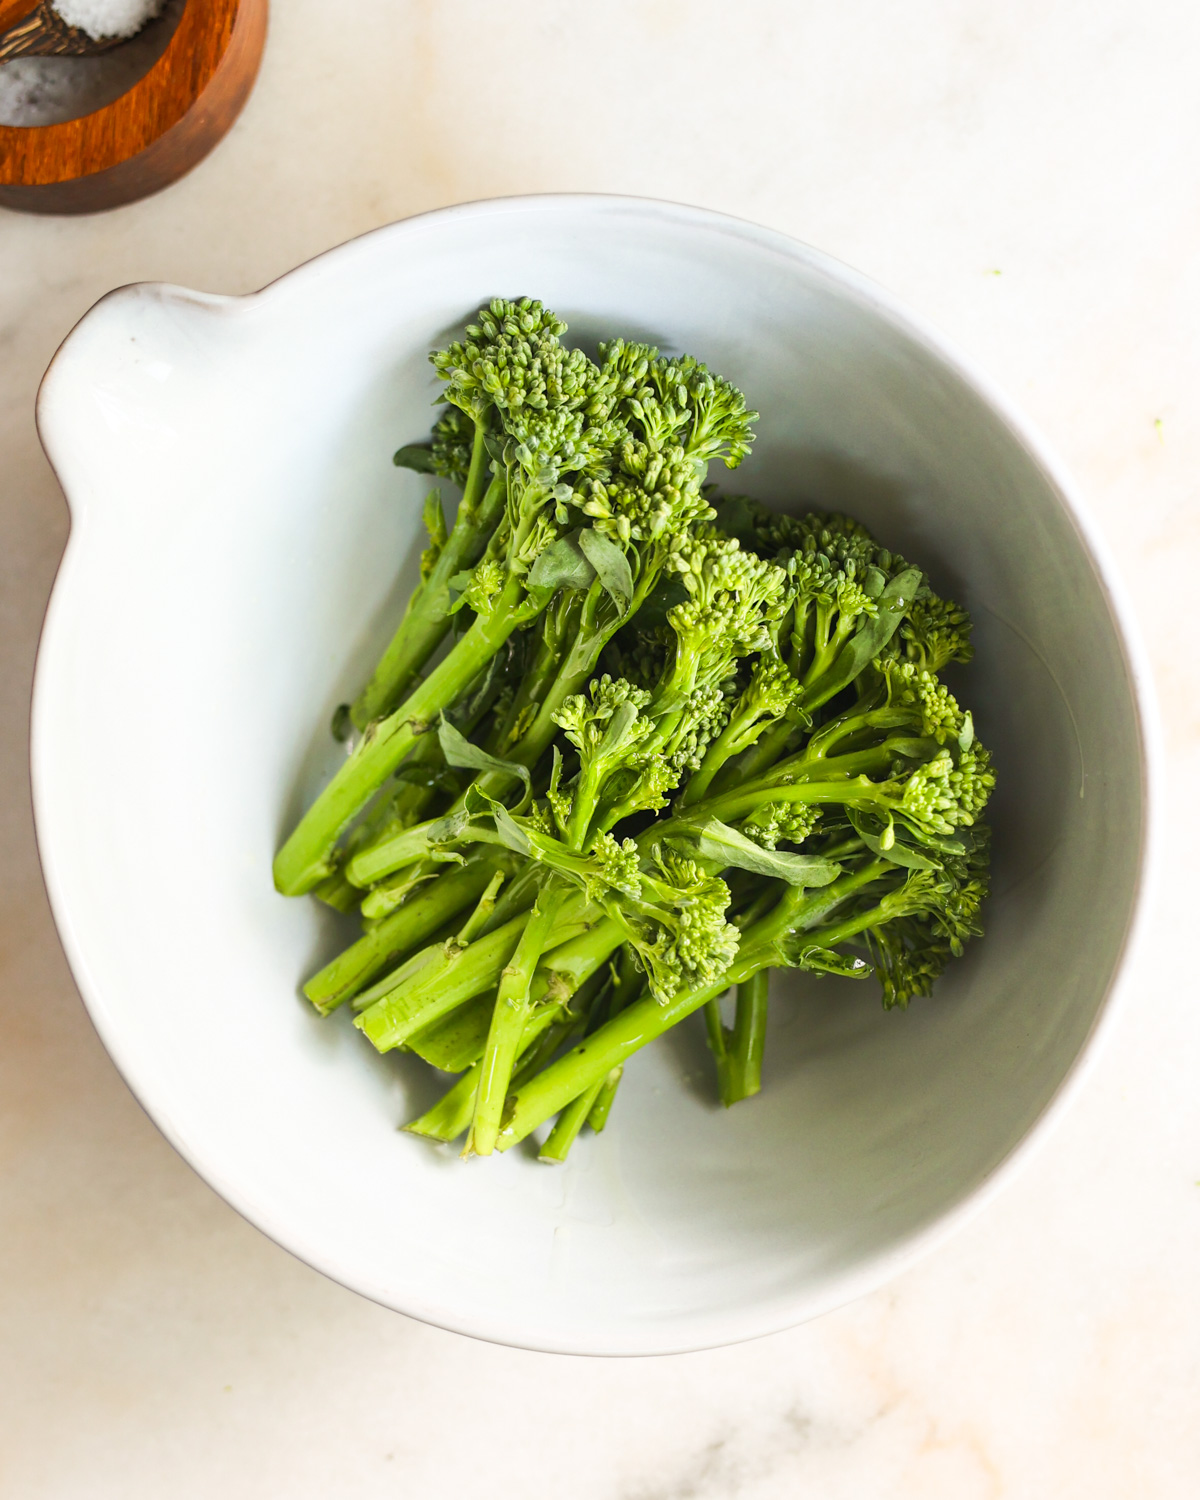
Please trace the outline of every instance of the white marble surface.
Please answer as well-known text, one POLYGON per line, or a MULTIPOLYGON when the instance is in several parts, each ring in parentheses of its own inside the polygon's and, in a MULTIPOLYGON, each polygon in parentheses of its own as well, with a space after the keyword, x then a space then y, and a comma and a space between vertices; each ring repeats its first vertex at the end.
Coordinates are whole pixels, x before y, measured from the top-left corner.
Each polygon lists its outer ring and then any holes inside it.
POLYGON ((0 928, 0 1497, 181 1500, 489 1494, 495 1500, 762 1500, 803 1495, 808 1500, 1188 1500, 1200 1490, 1200 1011, 1191 952, 1200 723, 1192 623, 1200 463, 1200 12, 1182 0, 1015 0, 1001 8, 958 0, 744 0, 609 0, 605 3, 357 0, 352 23, 318 0, 277 0, 261 83, 233 136, 185 182, 146 204, 83 221, 0 216, 0 420, 3 919, 0 928), (400 1319, 319 1278, 247 1227, 173 1155, 127 1093, 92 1034, 58 948, 39 881, 25 778, 26 705, 40 616, 66 532, 65 509, 32 427, 35 384, 61 336, 96 297, 118 283, 151 277, 226 292, 252 288, 348 235, 427 207, 491 194, 556 189, 627 191, 702 203, 791 231, 876 277, 936 321, 1007 386, 1072 466, 1125 570, 1162 693, 1173 803, 1151 940, 1137 960, 1123 1017, 1076 1107, 1013 1187, 951 1244, 885 1290, 809 1326, 736 1349, 644 1362, 556 1359, 481 1345, 400 1319))

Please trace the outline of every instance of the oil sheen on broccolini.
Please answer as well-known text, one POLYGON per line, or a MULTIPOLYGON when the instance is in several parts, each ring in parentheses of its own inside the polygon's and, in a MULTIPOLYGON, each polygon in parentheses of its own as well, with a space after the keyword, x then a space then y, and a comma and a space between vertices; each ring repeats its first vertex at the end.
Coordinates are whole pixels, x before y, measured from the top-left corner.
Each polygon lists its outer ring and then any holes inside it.
POLYGON ((400 449, 395 462, 462 488, 452 525, 434 489, 424 511, 429 538, 419 584, 369 684, 334 720, 338 734, 357 731, 349 756, 277 854, 276 887, 361 913, 363 935, 305 984, 305 994, 323 1015, 348 1002, 365 1037, 381 1051, 403 1046, 452 1078, 442 1100, 406 1128, 482 1156, 505 1149, 555 1118, 541 1157, 561 1162, 582 1127, 605 1128, 628 1057, 693 1011, 704 1010, 718 1096, 727 1107, 758 1092, 763 1073, 768 973, 777 966, 879 981, 886 1008, 921 997, 979 928, 987 888, 988 832, 982 818, 994 781, 988 754, 939 673, 971 659, 970 621, 963 608, 936 595, 922 570, 880 544, 859 522, 837 513, 775 514, 745 496, 717 496, 709 465, 737 466, 750 450, 755 419, 739 391, 697 361, 616 339, 591 357, 564 344, 565 324, 536 300, 493 301, 452 345, 431 355, 445 405, 428 442, 400 449), (724 1024, 719 1002, 734 988, 733 1026, 724 1024))

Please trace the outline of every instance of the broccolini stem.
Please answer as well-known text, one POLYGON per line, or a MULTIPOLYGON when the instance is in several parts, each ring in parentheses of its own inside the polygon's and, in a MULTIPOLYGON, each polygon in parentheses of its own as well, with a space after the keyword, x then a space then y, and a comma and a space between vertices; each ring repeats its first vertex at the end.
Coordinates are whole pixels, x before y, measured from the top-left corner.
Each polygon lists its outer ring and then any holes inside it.
POLYGON ((435 878, 442 872, 438 864, 431 860, 425 860, 377 885, 363 898, 363 889, 347 884, 350 889, 354 890, 361 904, 361 913, 365 923, 369 924, 388 916, 404 903, 418 886, 435 878))
POLYGON ((730 981, 728 975, 713 984, 689 991, 683 990, 664 1006, 650 997, 643 998, 604 1025, 584 1042, 514 1092, 511 1098, 511 1114, 498 1136, 497 1146, 502 1152, 523 1139, 534 1129, 604 1078, 640 1049, 727 988, 730 981))
POLYGON ((344 868, 338 868, 331 874, 314 886, 311 894, 328 906, 342 913, 349 913, 362 900, 363 891, 348 880, 344 868))
MULTIPOLYGON (((406 1131, 447 1142, 455 1140, 470 1126, 479 1084, 481 1061, 477 1059, 460 1076, 448 1092, 426 1113, 403 1127, 406 1131)), ((521 1041, 521 1055, 513 1075, 515 1083, 531 1076, 552 1054, 575 1026, 575 1020, 561 1021, 555 1008, 550 1006, 534 1013, 527 1023, 521 1041)))
MULTIPOLYGON (((378 825, 361 839, 356 838, 357 825, 346 844, 348 856, 412 826, 422 815, 431 802, 443 794, 435 780, 436 770, 446 766, 440 742, 436 735, 429 734, 421 737, 407 758, 402 772, 428 765, 431 774, 424 784, 418 784, 418 778, 402 780, 398 790, 391 797, 391 819, 386 826, 378 825)), ((455 727, 468 738, 490 710, 499 691, 502 675, 494 670, 499 661, 497 656, 487 663, 466 691, 466 705, 461 701, 454 708, 455 727)))
MULTIPOLYGON (((378 997, 355 1021, 380 1052, 402 1044, 411 1034, 496 984, 515 950, 528 916, 523 912, 459 951, 447 943, 447 951, 426 950, 429 962, 417 966, 420 953, 409 962, 414 966, 389 990, 380 984, 378 997)), ((595 913, 581 893, 565 902, 553 934, 557 947, 546 954, 535 980, 532 999, 537 1002, 552 989, 551 975, 557 975, 568 996, 606 960, 624 937, 620 929, 610 919, 595 920, 595 913)))
POLYGON ((703 816, 715 817, 727 823, 735 823, 745 818, 760 805, 774 803, 813 805, 834 804, 862 807, 881 805, 880 788, 864 776, 851 778, 742 787, 718 794, 707 801, 690 806, 685 815, 664 821, 651 830, 657 839, 676 832, 685 832, 689 824, 703 816))
MULTIPOLYGON (((609 1018, 624 1009, 645 990, 644 975, 633 959, 631 950, 627 947, 622 950, 616 965, 618 974, 609 1002, 609 1018)), ((623 1067, 619 1065, 610 1071, 600 1086, 588 1115, 587 1122, 595 1132, 599 1133, 605 1128, 623 1072, 623 1067)))
POLYGON ((527 592, 521 579, 511 576, 487 616, 479 616, 446 657, 389 717, 373 724, 300 821, 277 855, 274 864, 275 887, 284 895, 302 895, 333 870, 335 842, 345 827, 405 758, 419 735, 435 723, 440 712, 458 698, 484 663, 501 647, 510 634, 539 611, 546 599, 527 592))
POLYGON ((823 759, 828 756, 832 747, 865 730, 894 727, 908 720, 892 710, 863 708, 856 705, 854 709, 835 717, 824 724, 812 734, 804 748, 804 758, 809 761, 823 759))
POLYGON ((886 920, 887 914, 885 907, 876 906, 838 923, 823 927, 814 928, 811 934, 813 942, 823 947, 831 948, 860 934, 865 930, 886 920))
MULTIPOLYGON (((522 867, 517 859, 518 873, 500 895, 489 919, 478 935, 483 936, 501 926, 512 917, 530 909, 535 899, 543 878, 542 873, 536 866, 526 864, 522 867)), ((494 860, 504 856, 498 851, 492 851, 484 856, 494 860)))
POLYGON ((723 1103, 725 1095, 725 1084, 728 1068, 728 1050, 731 1037, 731 1030, 724 1025, 721 1006, 724 994, 708 999, 703 1008, 707 1044, 715 1064, 718 1082, 718 1091, 723 1103))
POLYGON ((607 1123, 619 1084, 623 1075, 623 1065, 619 1065, 610 1071, 599 1089, 587 1118, 587 1122, 594 1132, 599 1133, 603 1131, 607 1123))
POLYGON ((513 864, 503 854, 488 852, 485 856, 436 879, 388 917, 379 922, 310 979, 304 986, 304 993, 322 1014, 327 1014, 360 991, 369 979, 387 964, 404 958, 429 940, 431 936, 465 908, 478 900, 497 869, 511 869, 513 864))
POLYGON ((768 729, 737 763, 726 763, 714 779, 713 791, 718 794, 735 782, 741 784, 754 780, 775 766, 787 749, 789 740, 800 732, 797 726, 786 718, 768 729))
POLYGON ((381 841, 373 844, 354 856, 346 866, 346 878, 360 888, 366 888, 394 873, 419 862, 428 856, 430 848, 429 828, 439 820, 431 820, 391 834, 381 841))
POLYGON ((557 672, 543 696, 536 716, 521 740, 522 762, 532 766, 549 745, 558 729, 553 717, 567 699, 583 689, 593 672, 604 647, 629 614, 619 615, 602 627, 598 622, 598 614, 606 597, 598 579, 592 582, 584 596, 575 631, 565 655, 561 657, 557 672))
POLYGON ((402 1045, 409 1036, 490 987, 497 969, 502 969, 512 956, 528 918, 523 913, 474 943, 456 951, 453 943, 447 944, 448 952, 439 957, 432 953, 430 962, 400 979, 393 989, 383 991, 356 1019, 355 1023, 381 1052, 402 1045))
POLYGON ((565 1160, 583 1125, 587 1121, 606 1080, 600 1077, 562 1110, 549 1136, 539 1152, 539 1160, 549 1163, 561 1163, 565 1160))
POLYGON ((448 1091, 425 1113, 402 1127, 405 1131, 443 1142, 452 1142, 468 1127, 472 1113, 480 1068, 478 1062, 461 1074, 448 1091))
POLYGON ((858 626, 858 621, 854 616, 839 615, 837 624, 833 631, 829 631, 830 617, 826 609, 819 607, 816 614, 815 653, 802 679, 803 686, 810 689, 833 666, 842 647, 858 626))
POLYGON ((513 746, 520 743, 560 669, 564 651, 577 632, 584 597, 577 589, 560 592, 543 615, 541 637, 535 654, 501 723, 486 743, 489 753, 511 760, 513 746))
MULTIPOLYGON (((553 679, 542 691, 542 696, 531 724, 504 758, 521 764, 532 770, 551 745, 559 727, 554 717, 568 699, 584 690, 595 668, 604 647, 622 624, 632 616, 642 596, 638 595, 625 613, 598 622, 607 598, 599 580, 594 580, 584 596, 574 635, 553 679)), ((516 783, 516 777, 502 772, 483 772, 475 784, 491 797, 503 797, 516 783)), ((531 693, 529 701, 531 708, 537 700, 531 693)))
POLYGON ((865 774, 886 774, 898 756, 912 756, 918 750, 925 756, 935 755, 939 748, 937 741, 901 731, 888 737, 879 743, 836 755, 801 753, 778 763, 772 771, 757 780, 756 787, 769 788, 777 779, 786 782, 799 779, 822 781, 856 777, 865 774))
MULTIPOLYGON (((532 723, 514 747, 506 751, 503 758, 533 769, 549 747, 559 729, 554 716, 568 698, 584 689, 602 649, 617 627, 600 629, 595 623, 595 613, 604 596, 597 582, 593 584, 585 597, 579 630, 551 685, 545 691, 532 723)), ((390 828, 359 851, 354 863, 354 878, 364 883, 375 880, 421 858, 428 847, 423 837, 435 819, 400 830, 390 828)), ((477 776, 473 784, 490 797, 502 798, 518 783, 515 775, 499 771, 486 771, 477 776)), ((452 812, 464 805, 465 793, 455 801, 452 812)), ((528 702, 531 708, 537 700, 531 691, 528 702)))
MULTIPOLYGON (((369 817, 356 824, 345 841, 344 849, 347 860, 362 848, 369 847, 409 826, 420 814, 437 792, 435 787, 406 780, 394 784, 394 790, 385 791, 387 815, 378 819, 369 817)), ((439 741, 434 733, 420 736, 406 760, 406 767, 428 766, 432 769, 439 761, 444 762, 439 741)))
POLYGON ((554 936, 558 945, 544 954, 533 993, 534 1001, 540 1000, 539 985, 543 974, 556 985, 564 988, 568 996, 577 994, 607 961, 622 943, 625 935, 619 924, 609 917, 604 917, 585 931, 562 941, 558 940, 565 927, 570 911, 564 906, 554 936))
MULTIPOLYGON (((513 1074, 512 1086, 516 1086, 540 1070, 568 1038, 579 1030, 579 1018, 569 1009, 564 1010, 553 1004, 535 1009, 526 1029, 527 1035, 547 1017, 548 1023, 532 1044, 523 1051, 513 1074)), ((472 1096, 472 1111, 475 1104, 472 1096)))
POLYGON ((504 872, 497 871, 480 897, 478 902, 454 937, 454 947, 465 947, 489 930, 491 918, 495 909, 497 894, 505 878, 504 872))
MULTIPOLYGON (((755 760, 763 742, 741 761, 716 777, 704 805, 706 811, 732 796, 735 788, 739 796, 756 796, 763 800, 782 800, 776 795, 780 788, 801 781, 829 781, 846 780, 869 772, 886 773, 898 754, 910 754, 916 743, 936 754, 936 742, 915 740, 911 734, 900 733, 865 749, 838 756, 827 755, 828 745, 819 746, 816 753, 809 753, 812 742, 802 751, 776 760, 767 767, 758 766, 755 760)), ((688 798, 680 802, 697 813, 699 799, 688 798)), ((775 731, 771 731, 766 738, 770 739, 775 731)))
POLYGON ((561 881, 550 880, 541 889, 512 956, 501 976, 479 1080, 479 1090, 466 1152, 488 1156, 493 1150, 520 1043, 530 1014, 530 988, 541 954, 563 903, 565 891, 561 881))
MULTIPOLYGON (((576 632, 548 687, 540 679, 528 695, 529 708, 537 707, 532 721, 515 745, 503 752, 503 758, 523 765, 532 770, 550 746, 559 728, 554 717, 568 698, 584 690, 604 646, 633 610, 602 627, 596 624, 597 613, 606 597, 598 581, 594 581, 584 596, 580 614, 576 618, 576 632)), ((517 777, 504 772, 488 771, 480 774, 473 783, 490 797, 504 797, 517 783, 517 777)), ((460 796, 454 807, 462 806, 464 798, 460 796)))
POLYGON ((771 970, 764 968, 738 985, 734 1026, 727 1036, 727 1045, 723 1058, 717 1058, 721 1101, 726 1107, 758 1093, 761 1088, 761 1072, 766 1030, 769 975, 771 970))
POLYGON ((808 896, 799 888, 788 889, 773 910, 746 929, 737 956, 721 978, 706 986, 679 993, 663 1005, 648 995, 617 1015, 571 1051, 510 1095, 511 1112, 498 1137, 497 1150, 507 1150, 650 1042, 734 984, 740 984, 779 959, 775 943, 791 931, 806 930, 840 902, 889 868, 887 861, 874 861, 871 865, 808 896))
POLYGON ((504 509, 505 485, 498 477, 485 487, 487 464, 485 423, 476 423, 471 463, 455 522, 427 580, 414 593, 403 618, 371 678, 351 707, 351 720, 360 730, 373 720, 393 710, 451 626, 449 580, 478 561, 504 509))
MULTIPOLYGON (((680 806, 687 806, 702 799, 707 793, 714 779, 728 761, 734 756, 749 748, 754 743, 753 739, 747 740, 748 729, 732 716, 716 739, 710 744, 699 767, 688 780, 679 799, 680 806)), ((759 729, 759 736, 769 728, 769 723, 764 722, 759 729)))

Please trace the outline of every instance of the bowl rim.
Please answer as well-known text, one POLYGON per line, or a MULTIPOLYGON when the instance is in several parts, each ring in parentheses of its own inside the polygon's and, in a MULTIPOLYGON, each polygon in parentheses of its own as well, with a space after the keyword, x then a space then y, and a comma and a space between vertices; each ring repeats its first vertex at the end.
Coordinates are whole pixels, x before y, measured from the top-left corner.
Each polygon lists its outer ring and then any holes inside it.
POLYGON ((1030 1160, 1077 1098, 1128 999, 1130 970, 1149 928, 1161 830, 1162 740, 1152 674, 1131 603, 1109 547, 1090 517, 1078 488, 1053 449, 992 378, 931 322, 861 272, 792 236, 724 212, 651 197, 601 193, 561 192, 492 197, 428 210, 372 229, 318 253, 254 291, 239 296, 199 292, 167 283, 131 282, 106 293, 74 325, 58 347, 39 385, 35 409, 39 438, 67 502, 71 525, 47 604, 36 656, 30 716, 30 766, 35 832, 46 893, 68 964, 92 1023, 125 1085, 183 1160, 243 1218, 302 1263, 381 1306, 448 1331, 534 1352, 630 1357, 692 1352, 726 1346, 789 1329, 873 1291, 938 1248, 986 1207, 1030 1160), (608 1348, 584 1348, 569 1338, 530 1337, 513 1317, 483 1325, 449 1307, 392 1300, 263 1212, 204 1149, 178 1128, 107 1013, 74 928, 46 829, 54 793, 42 748, 50 739, 46 660, 59 618, 65 614, 72 536, 86 506, 68 492, 54 461, 54 419, 47 409, 46 395, 77 329, 104 303, 122 294, 155 295, 238 312, 314 276, 322 276, 367 240, 417 234, 430 222, 468 222, 496 214, 537 214, 559 210, 633 213, 739 238, 816 271, 912 339, 988 408, 1042 476, 1071 524, 1110 612, 1125 666, 1136 721, 1142 818, 1135 882, 1121 944, 1091 1026, 1046 1104, 1007 1154, 936 1219, 831 1280, 824 1293, 793 1294, 783 1318, 735 1314, 691 1320, 695 1333, 682 1335, 683 1319, 665 1340, 616 1341, 608 1348))

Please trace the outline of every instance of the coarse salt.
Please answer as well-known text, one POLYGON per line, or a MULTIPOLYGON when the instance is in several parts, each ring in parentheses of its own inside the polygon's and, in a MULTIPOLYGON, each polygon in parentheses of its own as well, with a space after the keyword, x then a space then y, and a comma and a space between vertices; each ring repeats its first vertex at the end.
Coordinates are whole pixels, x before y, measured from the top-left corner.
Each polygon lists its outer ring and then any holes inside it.
POLYGON ((85 32, 95 40, 131 37, 160 13, 165 0, 52 0, 53 8, 64 22, 85 32))

